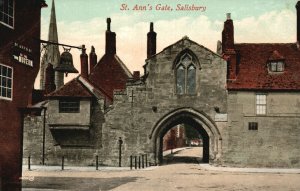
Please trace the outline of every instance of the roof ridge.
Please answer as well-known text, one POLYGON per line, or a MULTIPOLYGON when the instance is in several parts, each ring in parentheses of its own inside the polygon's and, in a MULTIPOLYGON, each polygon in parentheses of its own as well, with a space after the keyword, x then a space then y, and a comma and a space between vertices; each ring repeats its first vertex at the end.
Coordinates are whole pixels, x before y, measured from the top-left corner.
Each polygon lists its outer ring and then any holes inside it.
POLYGON ((208 48, 200 44, 195 41, 191 40, 189 37, 185 36, 184 37, 177 41, 164 48, 164 49, 157 53, 153 55, 146 59, 147 60, 148 60, 157 55, 162 53, 163 52, 167 49, 180 42, 180 41, 187 40, 199 46, 212 53, 215 55, 220 56, 218 57, 222 58, 222 56, 208 48))
POLYGON ((79 76, 76 77, 69 81, 65 84, 61 86, 57 89, 50 93, 45 95, 46 96, 50 96, 56 92, 57 92, 69 84, 73 81, 77 79, 78 77, 79 76))
POLYGON ((279 45, 285 45, 290 44, 288 45, 296 44, 296 42, 291 42, 293 43, 236 43, 233 45, 248 45, 246 44, 253 45, 272 45, 270 44, 279 45))

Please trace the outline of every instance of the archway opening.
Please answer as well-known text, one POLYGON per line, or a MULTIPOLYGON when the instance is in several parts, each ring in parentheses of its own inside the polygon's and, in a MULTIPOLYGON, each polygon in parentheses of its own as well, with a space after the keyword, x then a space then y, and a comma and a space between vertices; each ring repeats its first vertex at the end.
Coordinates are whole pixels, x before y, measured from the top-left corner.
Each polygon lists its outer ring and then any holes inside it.
POLYGON ((163 164, 186 163, 199 163, 203 162, 203 139, 201 135, 197 130, 197 129, 187 124, 179 124, 167 131, 162 140, 163 146, 163 164))
POLYGON ((205 129, 203 128, 201 124, 196 121, 193 117, 186 115, 178 116, 172 118, 161 128, 157 138, 158 154, 158 160, 159 164, 182 163, 209 163, 209 136, 205 129))

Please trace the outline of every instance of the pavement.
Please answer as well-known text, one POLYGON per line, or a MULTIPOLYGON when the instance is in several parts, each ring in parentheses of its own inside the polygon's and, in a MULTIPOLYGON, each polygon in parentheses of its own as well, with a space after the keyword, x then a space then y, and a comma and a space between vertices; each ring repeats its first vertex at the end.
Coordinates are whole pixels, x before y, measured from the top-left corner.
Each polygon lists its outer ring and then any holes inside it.
MULTIPOLYGON (((65 170, 61 170, 61 166, 32 166, 30 171, 24 166, 22 181, 23 186, 22 191, 83 191, 87 190, 92 191, 151 191, 181 191, 185 190, 192 191, 262 191, 300 191, 300 169, 280 169, 258 168, 246 168, 218 167, 206 164, 174 162, 166 165, 149 167, 144 169, 132 170, 128 167, 99 167, 99 171, 92 167, 73 167, 65 166, 65 170)), ((199 152, 200 148, 183 148, 185 149, 176 150, 167 157, 185 157, 190 156, 194 153, 194 158, 199 152)))
MULTIPOLYGON (((81 172, 114 171, 131 171, 130 167, 115 167, 99 166, 97 171, 95 166, 86 167, 78 166, 65 166, 63 171, 60 166, 48 166, 36 165, 32 165, 29 171, 28 166, 24 164, 23 169, 23 174, 31 174, 30 173, 45 175, 49 172, 81 172), (39 173, 33 173, 35 172, 41 172, 39 173)), ((296 174, 300 174, 300 169, 295 169, 273 168, 238 168, 222 166, 216 166, 209 164, 204 163, 200 163, 199 165, 201 169, 209 171, 230 172, 234 172, 257 173, 277 173, 296 174)), ((172 156, 179 157, 187 156, 189 157, 199 148, 195 147, 182 147, 184 148, 179 148, 171 150, 164 151, 163 154, 164 157, 168 157, 172 156)), ((154 166, 150 167, 136 170, 146 171, 153 170, 160 167, 158 166, 154 166)))
POLYGON ((275 168, 239 168, 227 167, 215 166, 208 164, 199 164, 201 168, 202 169, 210 171, 230 172, 237 172, 254 173, 274 173, 295 174, 300 174, 300 169, 293 169, 275 168))

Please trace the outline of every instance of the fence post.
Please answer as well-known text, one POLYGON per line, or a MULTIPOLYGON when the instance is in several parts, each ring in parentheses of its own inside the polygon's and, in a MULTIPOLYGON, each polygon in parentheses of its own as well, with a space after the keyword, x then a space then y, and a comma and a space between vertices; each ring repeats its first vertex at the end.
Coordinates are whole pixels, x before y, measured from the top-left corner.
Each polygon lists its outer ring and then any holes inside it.
POLYGON ((137 156, 135 156, 135 169, 137 169, 137 156))
POLYGON ((141 157, 139 155, 138 162, 139 170, 141 167, 141 157))
POLYGON ((98 155, 96 155, 96 170, 98 170, 98 155))
POLYGON ((120 136, 118 141, 119 145, 119 167, 121 167, 122 151, 122 146, 123 142, 121 137, 120 136))
POLYGON ((64 169, 64 156, 62 156, 62 166, 61 167, 63 171, 64 169))
POLYGON ((30 162, 31 164, 30 158, 31 160, 30 154, 28 157, 28 170, 31 170, 31 165, 30 162))
POLYGON ((148 163, 147 154, 145 156, 145 161, 146 167, 148 167, 148 163))
POLYGON ((133 165, 132 162, 133 162, 132 159, 132 154, 130 157, 130 169, 132 170, 133 165))
POLYGON ((144 168, 144 154, 142 154, 142 168, 144 168))

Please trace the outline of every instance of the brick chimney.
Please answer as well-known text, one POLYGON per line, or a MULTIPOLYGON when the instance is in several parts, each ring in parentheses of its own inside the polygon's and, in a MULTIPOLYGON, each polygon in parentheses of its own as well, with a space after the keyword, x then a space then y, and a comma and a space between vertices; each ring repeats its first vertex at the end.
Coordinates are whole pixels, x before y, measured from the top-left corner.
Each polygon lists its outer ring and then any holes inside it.
POLYGON ((48 66, 47 66, 45 74, 46 74, 45 79, 45 94, 48 94, 52 92, 56 89, 55 80, 55 72, 53 68, 53 65, 49 63, 48 62, 48 66))
POLYGON ((105 54, 108 55, 115 55, 116 53, 116 34, 115 32, 111 32, 110 26, 111 22, 111 19, 109 18, 107 18, 107 22, 106 39, 106 45, 105 54))
POLYGON ((224 28, 222 32, 222 47, 223 53, 228 49, 234 49, 234 29, 233 22, 231 18, 231 14, 229 13, 227 13, 227 19, 224 23, 224 28))
POLYGON ((140 71, 134 71, 133 74, 133 79, 135 80, 139 80, 140 78, 140 71))
POLYGON ((97 63, 97 55, 96 55, 94 46, 92 46, 91 49, 91 51, 89 55, 90 65, 89 73, 90 71, 90 74, 96 65, 97 63))
POLYGON ((300 1, 298 1, 295 7, 296 7, 297 15, 297 27, 296 25, 297 29, 297 43, 299 46, 300 40, 300 1))
POLYGON ((234 28, 230 13, 227 13, 227 18, 225 22, 224 23, 224 28, 222 32, 222 50, 224 58, 227 60, 227 67, 228 67, 227 71, 228 71, 227 75, 227 79, 230 80, 235 80, 237 76, 238 69, 237 60, 237 56, 236 52, 234 48, 234 28))
POLYGON ((156 36, 157 36, 156 32, 154 32, 153 22, 151 22, 150 25, 150 30, 147 34, 147 58, 150 58, 151 56, 156 54, 156 36))
POLYGON ((86 54, 86 50, 84 45, 82 45, 82 52, 80 56, 81 66, 81 76, 86 79, 87 79, 88 75, 88 55, 86 54))

